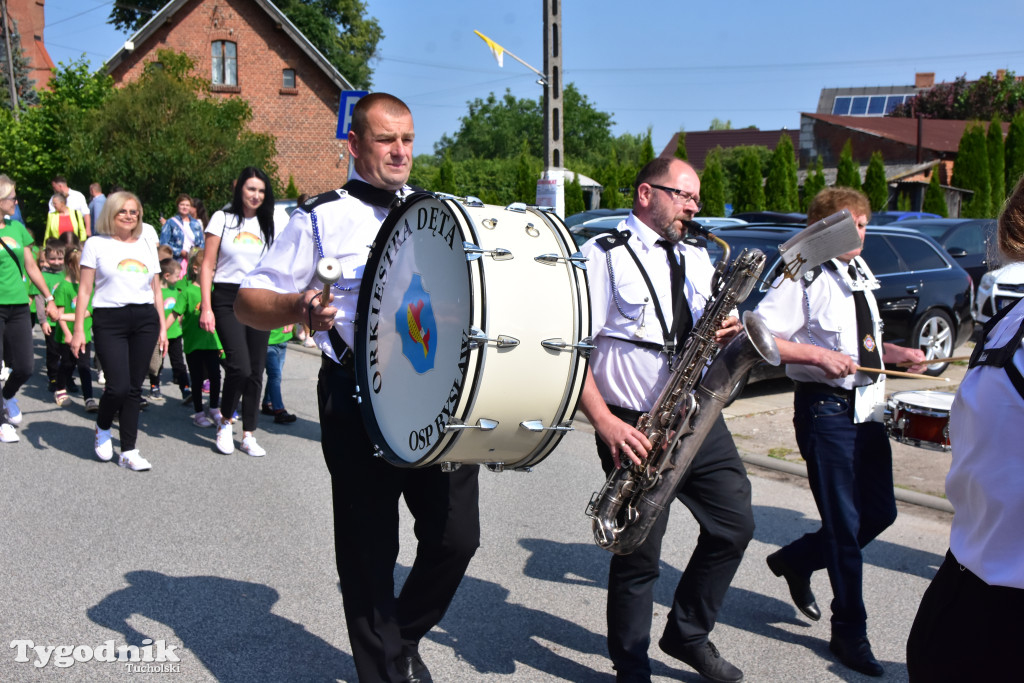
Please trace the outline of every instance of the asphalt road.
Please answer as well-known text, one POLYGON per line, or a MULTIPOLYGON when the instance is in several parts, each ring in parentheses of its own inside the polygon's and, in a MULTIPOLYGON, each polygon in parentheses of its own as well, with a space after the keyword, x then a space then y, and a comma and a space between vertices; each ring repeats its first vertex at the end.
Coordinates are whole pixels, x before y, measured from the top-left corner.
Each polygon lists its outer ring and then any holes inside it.
MULTIPOLYGON (((124 681, 158 674, 127 671, 125 663, 86 661, 59 668, 53 658, 40 668, 30 646, 79 646, 79 656, 106 643, 144 645, 147 638, 175 648, 168 680, 262 682, 355 680, 334 564, 329 478, 320 453, 314 391, 318 359, 295 348, 287 354, 284 388, 287 407, 301 418, 294 425, 263 425, 258 437, 269 453, 264 459, 215 452, 212 429, 195 429, 187 418, 190 411, 171 399, 144 412, 139 448, 154 470, 137 474, 97 460, 92 453, 92 423, 77 398, 72 407, 58 410, 38 373, 21 393, 25 419, 19 444, 0 444, 0 509, 4 580, 0 584, 0 627, 8 647, 0 648, 0 681, 124 681), (28 653, 20 662, 18 642, 28 653)), ((612 683, 614 676, 605 653, 604 606, 608 554, 594 545, 583 509, 603 480, 590 432, 569 433, 555 453, 531 472, 481 473, 482 545, 447 616, 420 647, 435 681, 567 681, 612 683)), ((724 655, 745 671, 748 681, 868 681, 834 662, 827 649, 828 623, 809 623, 791 605, 784 582, 769 573, 763 558, 777 547, 816 526, 816 514, 805 480, 755 468, 751 472, 757 528, 712 637, 724 655)), ((902 504, 898 522, 865 550, 865 589, 871 641, 890 681, 906 681, 905 642, 920 598, 948 546, 949 515, 902 504)), ((698 529, 690 516, 677 504, 666 538, 655 612, 655 640, 698 529)), ((653 647, 655 681, 699 681, 697 674, 653 647)), ((401 532, 404 545, 395 577, 400 582, 409 568, 414 548, 411 520, 406 515, 401 532)), ((812 582, 824 610, 831 596, 824 573, 812 582)))

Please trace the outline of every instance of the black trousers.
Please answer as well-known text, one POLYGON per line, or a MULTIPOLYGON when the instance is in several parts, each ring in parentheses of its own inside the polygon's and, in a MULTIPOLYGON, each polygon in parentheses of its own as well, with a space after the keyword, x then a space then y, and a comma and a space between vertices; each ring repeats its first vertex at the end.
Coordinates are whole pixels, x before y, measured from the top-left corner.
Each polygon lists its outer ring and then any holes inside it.
POLYGON ((907 642, 907 665, 910 682, 921 683, 1010 680, 1024 668, 1024 618, 1024 589, 989 585, 966 568, 961 567, 950 551, 923 597, 907 642))
POLYGON ((208 379, 210 383, 209 404, 211 409, 220 407, 221 378, 220 367, 220 354, 218 350, 212 349, 193 350, 185 356, 191 380, 195 383, 192 394, 193 407, 196 413, 203 411, 203 399, 202 384, 208 379))
POLYGON ((48 381, 56 381, 61 360, 61 345, 56 340, 56 327, 57 323, 51 323, 51 333, 48 335, 44 335, 45 345, 45 364, 48 381))
POLYGON ((77 367, 82 386, 82 395, 83 399, 93 398, 93 391, 91 374, 92 342, 86 344, 85 350, 75 359, 68 344, 60 344, 60 353, 58 373, 55 381, 57 391, 66 390, 77 367))
POLYGON ((225 376, 222 395, 222 414, 228 418, 232 416, 241 400, 242 407, 241 416, 243 431, 250 432, 255 430, 258 424, 262 384, 270 331, 257 330, 242 324, 235 315, 233 308, 239 285, 217 283, 213 289, 211 304, 215 317, 216 330, 225 353, 225 376))
POLYGON ((11 370, 8 380, 3 386, 2 395, 4 399, 12 399, 23 384, 30 378, 33 370, 34 360, 32 338, 32 326, 28 303, 12 305, 0 305, 0 358, 4 358, 11 370))
POLYGON ((398 659, 415 651, 421 638, 442 619, 479 544, 478 466, 464 465, 450 474, 435 467, 413 469, 396 467, 373 455, 373 447, 364 427, 355 398, 355 379, 350 371, 325 358, 319 377, 318 391, 323 453, 332 477, 336 559, 350 641, 360 683, 405 681, 397 669, 398 659), (395 596, 394 571, 399 549, 399 498, 403 499, 415 519, 416 557, 399 595, 395 596))
MULTIPOLYGON (((664 632, 664 639, 676 646, 696 645, 706 641, 715 624, 725 595, 754 531, 750 483, 724 419, 719 416, 697 453, 688 472, 678 486, 675 497, 690 510, 700 527, 697 543, 675 592, 664 632)), ((649 650, 655 585, 659 576, 661 548, 671 508, 665 508, 646 540, 633 554, 612 556, 609 574, 607 610, 609 654, 619 674, 650 674, 649 650)), ((596 437, 599 455, 606 474, 610 474, 614 466, 610 451, 600 437, 596 437)), ((609 406, 613 413, 630 424, 635 424, 641 412, 609 406)))
POLYGON ((109 430, 116 414, 118 418, 122 453, 136 448, 142 384, 146 377, 150 359, 159 337, 160 327, 159 316, 153 304, 133 304, 117 308, 95 308, 93 312, 93 336, 96 354, 102 363, 106 380, 97 417, 97 425, 100 429, 109 430))

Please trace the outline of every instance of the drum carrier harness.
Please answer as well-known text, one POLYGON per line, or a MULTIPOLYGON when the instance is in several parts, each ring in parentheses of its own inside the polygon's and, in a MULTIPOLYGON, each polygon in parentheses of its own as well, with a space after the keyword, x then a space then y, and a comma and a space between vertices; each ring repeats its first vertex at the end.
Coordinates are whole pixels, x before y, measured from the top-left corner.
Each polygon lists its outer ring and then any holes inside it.
MULTIPOLYGON (((624 246, 636 265, 645 283, 653 303, 656 315, 662 330, 664 343, 663 345, 616 336, 610 337, 614 339, 659 352, 663 352, 671 357, 677 350, 677 327, 681 318, 682 308, 686 303, 686 296, 678 296, 673 313, 673 326, 669 329, 652 282, 638 256, 627 240, 633 235, 630 230, 622 230, 597 239, 597 244, 605 251, 607 267, 612 288, 613 299, 620 314, 627 319, 634 321, 638 318, 632 318, 623 311, 619 303, 618 292, 610 253, 613 248, 624 246)), ((684 243, 701 248, 706 248, 707 240, 696 236, 689 235, 684 238, 684 243)), ((683 343, 688 335, 689 330, 683 330, 683 343)))
POLYGON ((1013 305, 1004 308, 986 322, 983 328, 981 344, 977 345, 972 354, 968 365, 969 369, 979 366, 990 366, 1003 368, 1020 395, 1024 400, 1024 377, 1012 360, 1024 337, 1024 320, 1009 342, 1001 347, 993 349, 984 348, 985 341, 992 330, 1008 313, 1019 305, 1021 300, 1013 305))

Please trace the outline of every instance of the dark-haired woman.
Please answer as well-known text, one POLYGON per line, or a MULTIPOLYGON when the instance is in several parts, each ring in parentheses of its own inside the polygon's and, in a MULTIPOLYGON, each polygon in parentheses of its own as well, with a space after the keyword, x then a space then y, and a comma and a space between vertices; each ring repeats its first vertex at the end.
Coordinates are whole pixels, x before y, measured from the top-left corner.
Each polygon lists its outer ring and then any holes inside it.
POLYGON ((232 202, 228 208, 214 213, 206 228, 206 250, 200 274, 201 300, 200 325, 205 331, 217 333, 225 352, 225 378, 222 391, 221 422, 217 426, 216 447, 221 453, 230 454, 234 451, 232 416, 241 400, 242 437, 240 447, 249 456, 262 456, 267 453, 257 442, 253 433, 258 424, 262 384, 268 344, 269 332, 254 329, 238 322, 233 307, 241 279, 255 268, 261 256, 273 241, 276 231, 274 220, 274 198, 269 178, 263 171, 254 167, 246 167, 237 179, 232 202))

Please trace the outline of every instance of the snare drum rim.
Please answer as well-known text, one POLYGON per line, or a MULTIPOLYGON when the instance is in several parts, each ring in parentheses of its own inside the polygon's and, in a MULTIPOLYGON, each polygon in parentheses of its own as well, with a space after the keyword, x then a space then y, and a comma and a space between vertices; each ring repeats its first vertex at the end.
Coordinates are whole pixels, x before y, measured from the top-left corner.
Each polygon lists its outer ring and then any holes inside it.
MULTIPOLYGON (((889 400, 893 403, 894 411, 901 411, 916 415, 927 417, 942 418, 949 418, 952 409, 946 409, 912 403, 906 398, 900 399, 901 395, 907 396, 913 394, 921 394, 917 391, 904 391, 893 393, 889 400)), ((955 396, 949 392, 934 392, 943 394, 950 393, 950 396, 955 396)))
MULTIPOLYGON (((458 437, 459 432, 449 432, 440 436, 437 443, 418 460, 410 462, 398 455, 388 444, 373 409, 372 397, 369 392, 370 380, 367 361, 368 350, 363 337, 372 295, 372 281, 386 250, 388 239, 401 218, 419 202, 433 199, 450 209, 458 203, 434 193, 423 191, 410 194, 401 205, 389 212, 373 241, 361 281, 354 322, 354 349, 357 398, 361 415, 368 435, 380 454, 388 463, 397 467, 410 469, 426 467, 436 463, 454 444, 458 437)), ((475 384, 480 376, 480 354, 476 354, 476 359, 470 359, 459 388, 460 399, 452 415, 465 416, 466 379, 472 375, 475 384)), ((466 261, 467 279, 469 283, 469 308, 471 319, 476 307, 478 298, 472 285, 473 264, 466 261)), ((461 236, 465 237, 466 224, 464 211, 454 212, 461 236)), ((480 304, 482 311, 485 302, 481 300, 480 304)), ((473 324, 472 318, 466 327, 473 324)))

